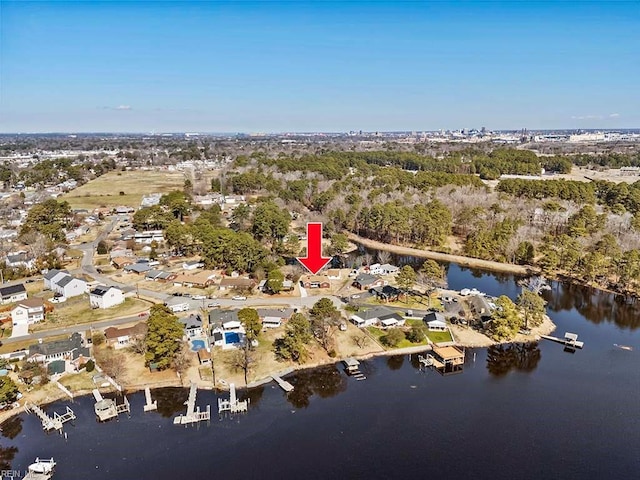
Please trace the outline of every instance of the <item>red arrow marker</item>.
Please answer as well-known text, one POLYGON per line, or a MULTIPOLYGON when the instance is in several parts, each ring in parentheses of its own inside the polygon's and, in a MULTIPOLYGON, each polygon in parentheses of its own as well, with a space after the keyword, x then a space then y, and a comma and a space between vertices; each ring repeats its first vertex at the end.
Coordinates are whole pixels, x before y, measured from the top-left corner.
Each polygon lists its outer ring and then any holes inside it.
POLYGON ((307 256, 303 258, 298 258, 296 259, 313 274, 315 274, 323 268, 332 258, 322 257, 322 222, 311 222, 307 224, 307 256))

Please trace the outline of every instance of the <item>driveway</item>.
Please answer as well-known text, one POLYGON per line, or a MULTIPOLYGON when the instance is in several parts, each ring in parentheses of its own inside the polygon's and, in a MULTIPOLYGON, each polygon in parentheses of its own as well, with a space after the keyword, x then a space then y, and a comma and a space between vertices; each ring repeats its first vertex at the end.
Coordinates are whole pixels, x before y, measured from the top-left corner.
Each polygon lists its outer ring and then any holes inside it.
POLYGON ((29 335, 28 329, 28 325, 24 324, 20 324, 18 325, 13 325, 11 337, 10 338, 24 337, 29 335))

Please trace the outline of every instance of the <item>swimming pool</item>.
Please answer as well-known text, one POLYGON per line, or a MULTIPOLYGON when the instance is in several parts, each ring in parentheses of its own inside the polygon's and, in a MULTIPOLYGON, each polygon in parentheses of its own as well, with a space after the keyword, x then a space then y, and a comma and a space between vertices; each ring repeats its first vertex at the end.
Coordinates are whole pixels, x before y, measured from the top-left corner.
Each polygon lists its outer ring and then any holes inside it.
POLYGON ((225 344, 231 344, 240 343, 240 337, 238 333, 234 332, 226 332, 224 333, 225 339, 225 344))
POLYGON ((192 346, 191 350, 193 351, 197 351, 206 347, 205 341, 203 340, 198 339, 196 340, 192 340, 192 346))

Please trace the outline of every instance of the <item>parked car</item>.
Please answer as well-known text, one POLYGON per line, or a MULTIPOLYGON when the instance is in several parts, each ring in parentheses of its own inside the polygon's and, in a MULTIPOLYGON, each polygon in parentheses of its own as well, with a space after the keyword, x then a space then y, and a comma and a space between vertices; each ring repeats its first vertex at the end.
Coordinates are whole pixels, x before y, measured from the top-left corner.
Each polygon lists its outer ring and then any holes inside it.
POLYGON ((138 317, 144 317, 148 315, 148 312, 140 312, 138 315, 138 317))
POLYGON ((243 301, 247 300, 247 298, 246 296, 242 296, 238 295, 233 297, 232 296, 232 300, 239 301, 243 301))
POLYGON ((207 305, 208 308, 220 307, 220 303, 218 302, 212 302, 207 305))
POLYGON ((202 300, 206 299, 206 296, 204 295, 191 295, 191 299, 196 300, 202 300))

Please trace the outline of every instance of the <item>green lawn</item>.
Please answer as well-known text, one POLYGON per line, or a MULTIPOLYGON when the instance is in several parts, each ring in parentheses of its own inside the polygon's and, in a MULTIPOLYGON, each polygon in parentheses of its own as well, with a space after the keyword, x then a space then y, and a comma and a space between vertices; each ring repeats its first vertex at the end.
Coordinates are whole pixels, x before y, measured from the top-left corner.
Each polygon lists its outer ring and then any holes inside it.
MULTIPOLYGON (((381 342, 381 337, 385 336, 387 332, 383 330, 376 327, 367 327, 366 329, 384 348, 388 350, 392 348, 385 345, 381 342)), ((417 343, 413 343, 406 339, 403 339, 397 346, 393 348, 402 348, 426 345, 428 344, 427 340, 417 343)), ((421 323, 421 320, 414 320, 410 321, 405 324, 410 326, 421 323)))
POLYGON ((454 340, 453 339, 449 331, 440 332, 434 331, 428 331, 427 333, 427 337, 434 343, 446 342, 450 342, 454 340))

